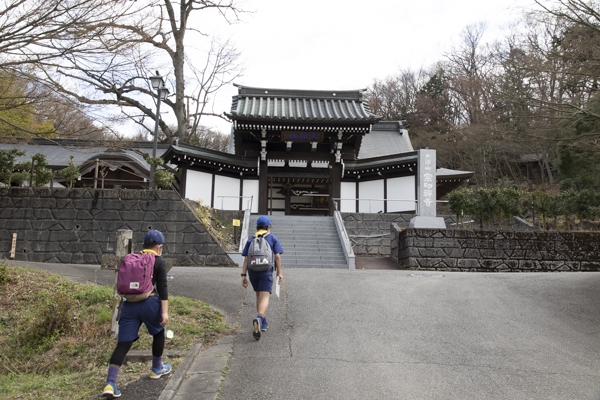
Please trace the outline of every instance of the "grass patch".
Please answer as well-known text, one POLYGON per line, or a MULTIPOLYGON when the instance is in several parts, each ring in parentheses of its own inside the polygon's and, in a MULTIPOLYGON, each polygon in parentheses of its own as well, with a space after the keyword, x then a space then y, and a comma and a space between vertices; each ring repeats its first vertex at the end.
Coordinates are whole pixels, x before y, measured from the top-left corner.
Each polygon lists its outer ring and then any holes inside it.
POLYGON ((185 199, 186 201, 198 219, 205 227, 209 233, 221 246, 226 251, 237 251, 239 240, 240 240, 241 230, 234 228, 232 220, 221 220, 217 211, 209 206, 202 204, 202 201, 194 201, 185 199))
MULTIPOLYGON (((13 266, 0 261, 0 359, 0 397, 15 399, 84 399, 98 395, 104 382, 107 366, 116 342, 110 331, 112 312, 113 287, 74 283, 60 276, 45 271, 13 266)), ((201 301, 170 295, 169 302, 170 321, 167 327, 175 332, 174 339, 167 339, 165 348, 185 352, 198 342, 209 347, 230 330, 222 315, 201 301)), ((123 366, 118 382, 124 385, 148 373, 148 363, 129 363, 123 366)), ((143 326, 140 330, 140 339, 131 349, 150 350, 152 339, 143 326)), ((181 361, 174 359, 168 361, 175 366, 181 361)))

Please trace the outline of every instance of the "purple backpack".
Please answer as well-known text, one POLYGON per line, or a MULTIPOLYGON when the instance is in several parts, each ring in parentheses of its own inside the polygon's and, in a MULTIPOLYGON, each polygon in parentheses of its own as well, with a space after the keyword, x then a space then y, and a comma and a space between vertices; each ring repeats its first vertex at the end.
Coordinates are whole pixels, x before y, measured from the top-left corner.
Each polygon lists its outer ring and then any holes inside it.
POLYGON ((126 301, 135 302, 141 301, 149 297, 153 290, 152 280, 154 269, 155 259, 155 255, 150 253, 132 253, 125 256, 119 267, 117 279, 117 293, 123 297, 126 301))

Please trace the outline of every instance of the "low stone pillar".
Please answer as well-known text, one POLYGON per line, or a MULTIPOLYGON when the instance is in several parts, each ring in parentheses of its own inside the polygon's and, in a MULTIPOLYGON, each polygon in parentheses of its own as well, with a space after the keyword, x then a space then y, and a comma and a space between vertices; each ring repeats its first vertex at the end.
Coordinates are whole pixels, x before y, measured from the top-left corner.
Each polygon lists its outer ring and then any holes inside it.
POLYGON ((118 321, 120 298, 117 292, 117 279, 119 266, 124 256, 132 252, 133 246, 132 240, 133 236, 133 232, 130 230, 122 229, 117 231, 116 236, 115 254, 111 255, 107 254, 102 256, 102 260, 101 269, 114 270, 114 282, 113 309, 113 313, 111 321, 111 331, 115 336, 118 335, 118 321))

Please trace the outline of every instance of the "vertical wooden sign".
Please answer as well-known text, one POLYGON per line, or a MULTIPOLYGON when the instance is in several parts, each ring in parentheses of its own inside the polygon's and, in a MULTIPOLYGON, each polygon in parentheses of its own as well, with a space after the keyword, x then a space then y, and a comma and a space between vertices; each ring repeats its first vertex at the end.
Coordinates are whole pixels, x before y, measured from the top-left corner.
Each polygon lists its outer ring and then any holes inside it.
POLYGON ((10 258, 13 259, 15 258, 16 253, 16 249, 17 233, 13 233, 12 238, 12 242, 10 254, 10 258))

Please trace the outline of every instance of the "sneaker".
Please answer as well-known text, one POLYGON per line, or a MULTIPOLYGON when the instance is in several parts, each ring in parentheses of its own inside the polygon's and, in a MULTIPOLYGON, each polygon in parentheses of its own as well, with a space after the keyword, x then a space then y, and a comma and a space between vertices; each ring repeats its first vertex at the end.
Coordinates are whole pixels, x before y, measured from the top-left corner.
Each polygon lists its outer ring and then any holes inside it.
POLYGON ((153 379, 157 379, 164 375, 166 375, 170 373, 172 369, 170 364, 162 364, 161 368, 153 368, 151 369, 150 378, 153 379))
POLYGON ((262 317, 261 327, 261 331, 263 331, 263 332, 267 330, 269 326, 268 322, 265 316, 263 319, 262 317))
POLYGON ((121 392, 117 389, 116 384, 111 383, 107 382, 103 390, 102 397, 108 398, 110 399, 117 398, 121 396, 121 392))
POLYGON ((262 318, 258 316, 253 320, 253 337, 257 340, 259 340, 261 336, 261 324, 262 318))

